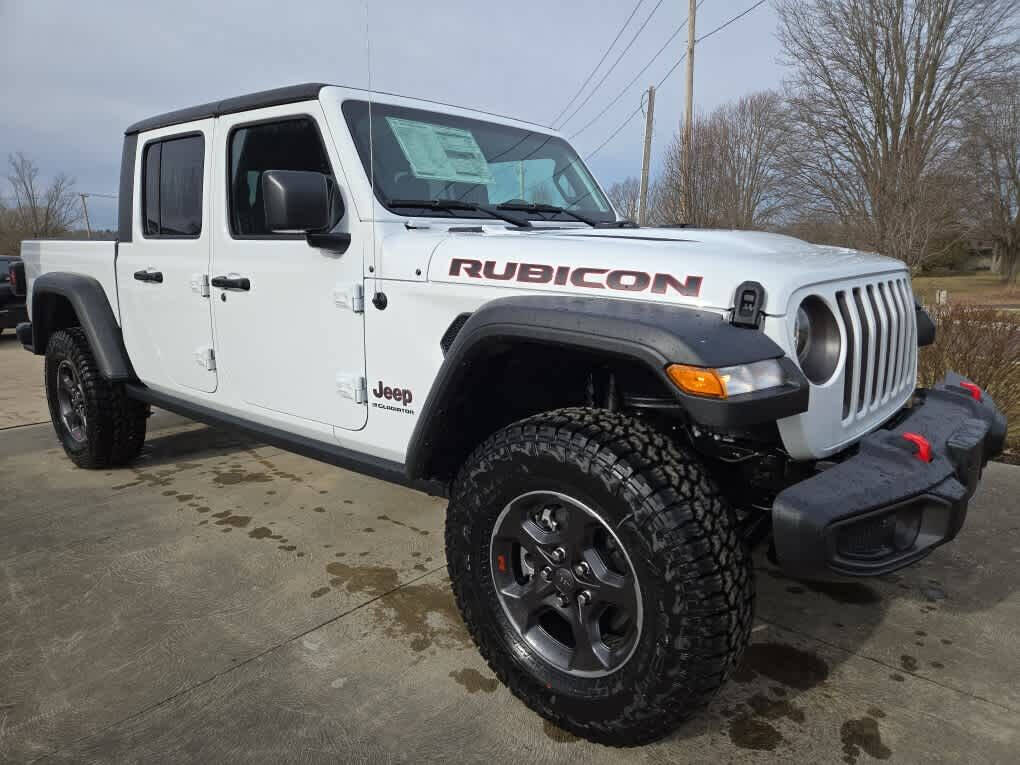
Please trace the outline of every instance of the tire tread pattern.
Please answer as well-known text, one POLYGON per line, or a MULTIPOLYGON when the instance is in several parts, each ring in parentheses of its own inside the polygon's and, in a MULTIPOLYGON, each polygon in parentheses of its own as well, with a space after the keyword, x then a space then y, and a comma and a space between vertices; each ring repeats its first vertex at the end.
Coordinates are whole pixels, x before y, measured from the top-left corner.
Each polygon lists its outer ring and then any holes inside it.
POLYGON ((592 741, 615 746, 636 746, 665 737, 685 720, 705 709, 739 661, 750 636, 753 616, 754 589, 752 564, 734 515, 695 456, 677 446, 674 439, 633 417, 601 409, 569 408, 540 414, 506 427, 483 442, 465 462, 453 484, 446 528, 448 570, 458 605, 468 629, 491 669, 524 703, 559 726, 592 741), (501 642, 484 626, 472 576, 466 529, 471 525, 485 473, 495 464, 516 456, 551 456, 602 481, 608 490, 631 506, 631 521, 646 541, 645 563, 661 575, 669 594, 655 615, 662 627, 653 665, 654 675, 617 720, 582 719, 563 712, 554 695, 507 655, 501 642))
POLYGON ((128 397, 121 384, 108 382, 100 373, 84 331, 78 326, 54 332, 47 346, 45 366, 46 391, 52 421, 67 455, 79 468, 98 469, 125 465, 137 457, 144 445, 149 406, 128 397), (53 387, 57 366, 66 358, 76 367, 85 396, 89 424, 86 430, 86 443, 79 449, 62 435, 56 393, 53 387))

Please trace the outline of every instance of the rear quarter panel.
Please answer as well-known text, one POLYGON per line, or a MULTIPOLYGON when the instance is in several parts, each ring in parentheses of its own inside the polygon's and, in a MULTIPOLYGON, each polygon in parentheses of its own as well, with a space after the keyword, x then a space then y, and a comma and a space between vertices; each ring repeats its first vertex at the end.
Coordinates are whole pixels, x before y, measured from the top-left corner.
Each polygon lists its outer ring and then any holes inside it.
POLYGON ((22 243, 21 254, 25 264, 28 293, 27 305, 31 317, 33 291, 35 280, 44 273, 63 272, 92 276, 102 285, 119 324, 120 318, 115 267, 116 241, 42 240, 27 240, 22 243))

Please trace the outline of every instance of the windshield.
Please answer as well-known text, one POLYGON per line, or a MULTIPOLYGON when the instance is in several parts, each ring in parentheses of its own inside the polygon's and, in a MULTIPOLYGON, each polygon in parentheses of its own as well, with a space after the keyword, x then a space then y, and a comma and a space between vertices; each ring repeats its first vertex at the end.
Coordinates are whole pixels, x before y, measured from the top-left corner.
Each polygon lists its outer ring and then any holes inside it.
MULTIPOLYGON (((428 208, 413 209, 406 200, 448 200, 492 207, 509 203, 549 205, 580 213, 593 220, 607 223, 615 220, 614 212, 578 155, 566 141, 549 134, 437 112, 372 103, 375 190, 380 202, 398 214, 434 215, 475 218, 492 216, 483 210, 428 208), (388 206, 400 200, 405 204, 388 206)), ((342 110, 367 173, 371 173, 369 159, 369 107, 366 101, 345 101, 342 110)), ((577 220, 564 213, 525 212, 528 218, 567 221, 577 220)))

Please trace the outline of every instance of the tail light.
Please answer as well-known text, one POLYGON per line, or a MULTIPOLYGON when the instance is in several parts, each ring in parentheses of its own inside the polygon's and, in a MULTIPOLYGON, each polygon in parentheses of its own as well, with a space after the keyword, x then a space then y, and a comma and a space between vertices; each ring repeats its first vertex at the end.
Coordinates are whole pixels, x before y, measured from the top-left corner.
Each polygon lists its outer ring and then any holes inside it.
POLYGON ((24 263, 19 260, 9 264, 7 275, 11 285, 11 289, 14 295, 19 296, 25 296, 26 292, 27 284, 25 277, 25 270, 24 263))

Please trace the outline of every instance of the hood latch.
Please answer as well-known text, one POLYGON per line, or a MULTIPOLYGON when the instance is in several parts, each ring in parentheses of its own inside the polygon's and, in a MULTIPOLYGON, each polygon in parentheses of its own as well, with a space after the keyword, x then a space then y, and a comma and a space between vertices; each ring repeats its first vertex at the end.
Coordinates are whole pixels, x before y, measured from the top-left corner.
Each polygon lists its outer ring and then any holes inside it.
POLYGON ((738 286, 735 296, 733 314, 731 322, 734 326, 749 328, 759 328, 765 304, 766 294, 764 287, 760 283, 753 281, 746 281, 738 286))

